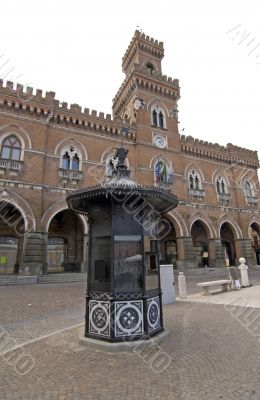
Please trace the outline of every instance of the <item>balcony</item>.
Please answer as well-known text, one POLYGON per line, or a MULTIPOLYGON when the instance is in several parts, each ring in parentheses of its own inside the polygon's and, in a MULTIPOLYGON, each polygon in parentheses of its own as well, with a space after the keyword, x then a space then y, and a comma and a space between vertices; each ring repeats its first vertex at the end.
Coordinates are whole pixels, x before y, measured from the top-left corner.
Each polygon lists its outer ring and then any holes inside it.
POLYGON ((21 161, 6 159, 0 158, 0 174, 7 174, 14 175, 18 175, 22 172, 23 168, 23 161, 21 161))
POLYGON ((230 201, 231 195, 232 194, 224 193, 218 193, 218 201, 223 205, 228 205, 230 201))
POLYGON ((192 202, 201 202, 202 200, 205 196, 205 191, 200 189, 195 189, 189 188, 189 191, 188 191, 191 203, 192 202))
POLYGON ((205 191, 200 189, 189 189, 189 195, 193 197, 204 197, 205 195, 205 191))
POLYGON ((255 207, 258 202, 259 201, 257 197, 253 196, 246 195, 246 201, 248 206, 251 207, 255 207))
POLYGON ((68 170, 59 168, 59 179, 62 184, 67 185, 77 186, 79 183, 83 178, 83 173, 82 171, 68 170))

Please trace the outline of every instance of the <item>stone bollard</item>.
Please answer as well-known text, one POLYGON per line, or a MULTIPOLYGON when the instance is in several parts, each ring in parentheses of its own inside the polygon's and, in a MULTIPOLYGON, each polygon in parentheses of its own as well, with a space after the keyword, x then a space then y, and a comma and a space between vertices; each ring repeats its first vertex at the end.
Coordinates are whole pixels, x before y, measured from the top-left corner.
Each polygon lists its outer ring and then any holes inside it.
POLYGON ((248 287, 250 286, 248 276, 248 266, 245 264, 246 260, 246 259, 242 257, 239 259, 240 265, 238 267, 239 271, 240 269, 241 279, 241 283, 242 287, 248 287))
POLYGON ((179 295, 180 299, 186 299, 187 297, 186 283, 186 279, 184 274, 183 272, 179 272, 178 279, 179 291, 179 295))

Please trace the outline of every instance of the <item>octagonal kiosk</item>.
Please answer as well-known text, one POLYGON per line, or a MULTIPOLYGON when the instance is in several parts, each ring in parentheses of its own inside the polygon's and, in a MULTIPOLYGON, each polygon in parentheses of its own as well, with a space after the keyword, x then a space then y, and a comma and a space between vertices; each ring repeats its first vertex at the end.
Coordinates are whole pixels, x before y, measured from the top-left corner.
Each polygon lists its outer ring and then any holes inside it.
POLYGON ((130 179, 130 173, 125 164, 125 159, 128 151, 122 147, 116 150, 114 158, 118 162, 114 168, 111 163, 111 177, 102 183, 70 194, 67 198, 68 207, 77 213, 87 214, 89 223, 89 248, 86 305, 85 339, 92 343, 111 342, 123 342, 141 340, 145 340, 164 331, 163 322, 159 267, 158 240, 169 232, 169 224, 162 214, 175 207, 178 202, 177 198, 169 192, 158 187, 140 185, 130 179), (150 240, 154 240, 156 245, 156 262, 149 265, 149 258, 145 256, 145 248, 149 245, 150 240))

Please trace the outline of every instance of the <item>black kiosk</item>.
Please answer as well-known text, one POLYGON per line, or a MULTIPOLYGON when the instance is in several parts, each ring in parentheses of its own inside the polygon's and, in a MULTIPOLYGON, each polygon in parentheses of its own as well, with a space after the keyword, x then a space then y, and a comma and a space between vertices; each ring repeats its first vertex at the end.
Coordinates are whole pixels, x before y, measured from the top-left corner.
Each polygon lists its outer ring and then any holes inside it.
POLYGON ((88 269, 86 301, 86 315, 85 336, 89 338, 112 342, 119 342, 131 340, 147 339, 163 331, 163 321, 159 266, 158 239, 162 238, 168 229, 167 220, 162 217, 164 213, 177 206, 178 201, 176 197, 168 191, 154 186, 142 186, 131 180, 129 171, 125 165, 125 161, 128 151, 122 147, 116 150, 114 159, 118 160, 111 177, 102 183, 70 194, 67 198, 68 207, 77 213, 88 215, 89 227, 89 246, 88 269), (157 246, 156 263, 152 268, 147 265, 144 249, 144 243, 154 239, 157 246))

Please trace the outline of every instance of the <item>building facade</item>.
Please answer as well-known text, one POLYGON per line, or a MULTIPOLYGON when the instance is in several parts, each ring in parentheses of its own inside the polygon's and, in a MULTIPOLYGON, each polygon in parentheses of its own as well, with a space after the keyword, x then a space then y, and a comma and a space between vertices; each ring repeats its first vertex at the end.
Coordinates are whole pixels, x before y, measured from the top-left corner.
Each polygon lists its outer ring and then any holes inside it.
MULTIPOLYGON (((228 264, 234 265, 242 255, 249 265, 260 264, 260 221, 258 169, 259 165, 257 152, 238 147, 230 143, 224 146, 182 135, 178 131, 178 100, 180 96, 179 81, 163 75, 161 63, 164 55, 163 43, 136 31, 122 59, 122 67, 126 77, 113 100, 113 117, 85 109, 76 104, 70 106, 57 100, 54 92, 47 92, 44 96, 41 90, 25 89, 21 85, 0 81, 0 273, 22 273, 39 274, 68 271, 84 271, 86 267, 88 240, 88 220, 83 216, 78 216, 67 209, 66 196, 73 191, 100 182, 112 173, 116 162, 113 155, 122 142, 129 151, 127 161, 133 179, 142 184, 160 185, 176 194, 179 200, 178 208, 164 216, 168 227, 162 236, 160 245, 162 262, 173 263, 175 268, 182 269, 202 267, 206 263, 211 267, 223 267, 228 264)), ((154 242, 152 238, 146 245, 146 257, 149 267, 153 264, 154 242)))

